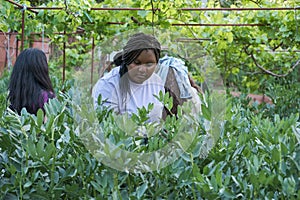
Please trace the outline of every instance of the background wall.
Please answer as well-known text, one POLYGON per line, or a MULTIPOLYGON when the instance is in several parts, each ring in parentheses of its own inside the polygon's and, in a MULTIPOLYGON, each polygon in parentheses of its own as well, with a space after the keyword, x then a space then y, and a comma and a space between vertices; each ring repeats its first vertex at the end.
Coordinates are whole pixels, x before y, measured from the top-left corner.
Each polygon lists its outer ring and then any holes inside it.
MULTIPOLYGON (((21 49, 21 43, 17 38, 17 34, 8 34, 0 33, 0 76, 5 68, 9 68, 13 66, 17 56, 20 53, 21 49)), ((35 38, 36 39, 31 39, 27 46, 24 45, 24 48, 31 47, 42 49, 45 53, 48 59, 49 59, 50 54, 51 50, 49 42, 49 39, 35 38)))

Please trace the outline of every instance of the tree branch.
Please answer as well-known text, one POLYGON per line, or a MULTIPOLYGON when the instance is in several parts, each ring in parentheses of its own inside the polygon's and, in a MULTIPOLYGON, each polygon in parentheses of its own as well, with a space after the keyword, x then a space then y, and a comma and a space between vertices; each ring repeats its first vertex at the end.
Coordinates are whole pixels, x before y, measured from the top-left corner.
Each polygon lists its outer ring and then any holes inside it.
POLYGON ((260 65, 258 63, 253 54, 252 52, 250 55, 254 62, 256 66, 266 73, 273 76, 280 77, 284 77, 286 76, 291 72, 300 64, 300 60, 299 60, 289 69, 287 73, 283 74, 278 74, 271 72, 271 71, 264 68, 260 65))

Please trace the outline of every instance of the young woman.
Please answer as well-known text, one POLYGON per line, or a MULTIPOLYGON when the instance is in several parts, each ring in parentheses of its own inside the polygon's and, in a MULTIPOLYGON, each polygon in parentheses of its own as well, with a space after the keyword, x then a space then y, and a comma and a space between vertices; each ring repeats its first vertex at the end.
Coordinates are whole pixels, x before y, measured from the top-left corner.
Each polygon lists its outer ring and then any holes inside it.
POLYGON ((54 98, 55 96, 51 81, 49 76, 47 59, 45 53, 39 49, 33 48, 28 48, 20 53, 20 54, 17 58, 11 74, 9 85, 9 90, 8 99, 10 104, 10 108, 20 114, 22 108, 26 108, 27 111, 32 114, 36 114, 39 108, 43 109, 44 103, 48 101, 49 98, 54 98))
POLYGON ((114 68, 97 82, 94 87, 92 93, 95 107, 98 107, 98 98, 100 94, 103 101, 103 106, 109 107, 119 114, 130 113, 128 114, 137 113, 138 109, 143 107, 147 108, 150 103, 151 103, 155 106, 149 114, 149 121, 159 121, 162 115, 163 105, 154 95, 158 96, 160 92, 164 92, 164 86, 160 77, 154 73, 160 56, 161 47, 160 44, 155 37, 142 33, 138 33, 130 37, 122 52, 121 52, 114 57, 114 64, 118 66, 114 68))

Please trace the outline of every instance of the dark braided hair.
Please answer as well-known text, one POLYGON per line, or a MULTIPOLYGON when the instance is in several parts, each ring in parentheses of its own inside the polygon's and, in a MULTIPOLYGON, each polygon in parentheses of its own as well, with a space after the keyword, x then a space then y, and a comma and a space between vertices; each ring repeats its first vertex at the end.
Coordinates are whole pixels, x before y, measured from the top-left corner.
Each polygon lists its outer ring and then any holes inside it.
POLYGON ((118 66, 120 66, 119 75, 120 73, 120 88, 122 97, 124 104, 126 101, 126 97, 128 92, 130 93, 128 73, 128 65, 129 65, 140 55, 142 51, 147 50, 153 50, 156 58, 157 64, 160 57, 161 46, 157 39, 153 36, 142 33, 137 33, 132 36, 129 39, 127 43, 123 49, 123 51, 115 55, 114 60, 114 64, 118 66))

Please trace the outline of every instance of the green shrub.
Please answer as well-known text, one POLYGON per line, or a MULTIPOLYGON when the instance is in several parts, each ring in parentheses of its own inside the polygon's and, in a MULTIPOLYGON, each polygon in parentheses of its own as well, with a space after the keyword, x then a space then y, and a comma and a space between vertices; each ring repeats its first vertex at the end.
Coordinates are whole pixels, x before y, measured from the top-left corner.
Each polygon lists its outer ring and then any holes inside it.
MULTIPOLYGON (((109 167, 98 160, 87 147, 77 122, 79 117, 75 111, 77 107, 71 81, 60 87, 66 89, 64 93, 57 92, 57 99, 53 99, 46 105, 47 121, 43 124, 43 115, 41 111, 36 116, 28 114, 24 109, 20 117, 9 111, 1 117, 0 126, 0 193, 2 199, 229 199, 233 198, 252 199, 298 199, 300 195, 300 126, 298 113, 284 118, 276 114, 268 116, 265 112, 255 112, 261 108, 250 108, 229 99, 223 128, 219 139, 211 151, 207 153, 210 148, 205 139, 203 121, 208 119, 200 115, 198 120, 199 126, 195 129, 197 134, 191 142, 190 148, 172 163, 156 171, 142 172, 122 172, 109 167)), ((120 124, 116 127, 116 120, 121 119, 110 113, 106 113, 99 125, 102 129, 109 130, 105 136, 111 141, 133 152, 151 151, 149 144, 154 141, 156 137, 149 138, 148 143, 142 144, 136 143, 136 138, 123 134, 120 124)), ((163 126, 167 130, 175 131, 173 137, 180 133, 180 126, 184 126, 184 122, 170 117, 163 126)), ((168 141, 168 136, 157 135, 162 142, 168 141)), ((139 123, 143 123, 142 112, 137 118, 139 123)), ((89 111, 90 107, 80 107, 89 111)), ((162 157, 157 160, 163 162, 162 157)), ((87 125, 86 132, 90 130, 87 125)))
POLYGON ((9 80, 9 74, 10 74, 6 69, 2 75, 2 77, 0 77, 0 116, 2 116, 3 112, 6 110, 7 104, 8 86, 9 80))

